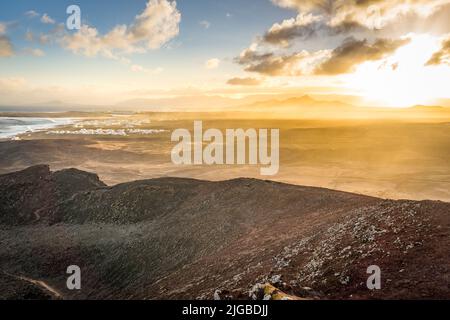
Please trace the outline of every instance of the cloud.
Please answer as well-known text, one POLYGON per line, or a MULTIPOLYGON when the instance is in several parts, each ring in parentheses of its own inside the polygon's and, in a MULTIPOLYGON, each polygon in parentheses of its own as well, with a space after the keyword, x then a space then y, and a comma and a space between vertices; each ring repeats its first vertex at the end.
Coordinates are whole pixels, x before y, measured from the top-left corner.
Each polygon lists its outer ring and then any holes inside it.
POLYGON ((209 21, 203 20, 204 21, 200 21, 199 23, 203 28, 208 29, 210 28, 211 24, 209 21))
POLYGON ((297 9, 301 11, 309 11, 313 9, 321 9, 326 10, 326 8, 330 6, 330 1, 324 0, 271 0, 275 5, 286 8, 292 8, 297 9))
POLYGON ((377 39, 371 44, 366 39, 360 40, 350 37, 345 39, 343 43, 333 50, 325 49, 312 52, 305 50, 297 52, 282 54, 277 54, 269 52, 263 53, 258 52, 258 46, 254 44, 249 48, 243 51, 239 57, 235 58, 236 62, 244 66, 244 71, 253 72, 269 76, 291 76, 314 75, 334 75, 352 72, 356 66, 365 62, 379 60, 394 52, 400 47, 408 43, 409 39, 400 39, 396 40, 384 39, 377 39))
POLYGON ((45 24, 55 24, 55 20, 50 17, 47 13, 44 13, 41 18, 40 21, 45 24))
POLYGON ((5 35, 0 35, 0 57, 10 57, 14 55, 14 50, 11 42, 9 38, 5 35))
MULTIPOLYGON (((293 39, 298 38, 304 40, 325 36, 348 35, 356 32, 361 33, 368 33, 385 29, 393 31, 406 27, 411 32, 430 24, 432 29, 438 29, 439 23, 436 23, 436 18, 448 14, 450 0, 436 0, 432 1, 426 0, 393 0, 387 1, 381 0, 272 0, 277 6, 296 9, 299 13, 296 18, 286 19, 280 23, 276 23, 263 35, 263 40, 268 43, 285 47, 291 45, 293 39)), ((442 23, 442 30, 449 23, 442 23)), ((441 21, 448 19, 441 17, 441 21)))
POLYGON ((443 5, 450 3, 449 0, 388 0, 295 0, 272 0, 273 3, 281 7, 296 9, 300 13, 316 13, 328 18, 332 26, 340 24, 344 22, 354 22, 365 26, 370 29, 379 29, 396 20, 402 15, 409 14, 413 12, 422 17, 426 17, 435 12, 443 5))
POLYGON ((275 55, 272 53, 259 53, 258 50, 258 45, 257 43, 253 43, 250 47, 242 51, 239 57, 235 58, 235 62, 242 65, 251 64, 255 62, 261 61, 269 59, 275 55))
POLYGON ((25 53, 36 57, 41 57, 45 56, 45 52, 40 49, 36 48, 27 48, 23 51, 25 51, 25 53))
POLYGON ((227 84, 231 85, 246 86, 256 86, 262 84, 263 80, 261 79, 254 78, 248 77, 244 78, 234 77, 236 78, 232 78, 227 81, 227 84))
POLYGON ((7 29, 7 25, 4 23, 0 23, 0 58, 3 57, 9 57, 14 56, 15 53, 10 39, 6 34, 7 29))
POLYGON ((367 61, 374 61, 379 60, 396 51, 400 47, 408 43, 410 39, 400 39, 396 40, 384 39, 377 39, 370 45, 366 39, 362 40, 358 40, 352 37, 345 39, 342 44, 331 52, 331 56, 324 62, 317 66, 314 73, 324 75, 334 75, 352 72, 356 66, 367 61))
POLYGON ((27 31, 25 35, 25 38, 26 40, 31 42, 34 41, 34 35, 32 31, 28 30, 27 31))
POLYGON ((40 34, 38 38, 39 43, 44 45, 49 43, 51 39, 49 35, 45 34, 40 34))
POLYGON ((244 50, 239 57, 235 58, 235 62, 245 66, 245 71, 258 73, 270 76, 298 76, 311 73, 315 66, 329 56, 329 51, 325 50, 321 50, 311 53, 305 50, 300 52, 277 55, 273 53, 259 53, 257 44, 253 44, 249 48, 244 50))
POLYGON ((299 76, 311 74, 314 68, 319 62, 324 60, 329 55, 329 51, 325 50, 321 50, 311 53, 305 50, 295 53, 276 56, 272 56, 269 58, 261 60, 256 63, 248 65, 245 69, 245 71, 252 72, 256 72, 264 75, 273 76, 299 76))
POLYGON ((304 54, 300 53, 281 56, 271 56, 267 58, 258 60, 256 63, 250 64, 245 68, 245 71, 258 73, 266 75, 275 76, 298 76, 302 74, 302 71, 295 66, 304 58, 304 54))
POLYGON ((0 92, 9 92, 17 90, 23 88, 26 84, 26 80, 23 78, 11 77, 9 78, 0 78, 0 92))
POLYGON ((154 69, 148 69, 140 65, 134 64, 130 66, 131 71, 136 72, 141 72, 151 74, 160 74, 162 71, 163 73, 163 68, 159 68, 161 67, 154 69))
POLYGON ((205 67, 208 69, 215 69, 219 67, 220 63, 220 59, 216 58, 214 58, 207 60, 205 63, 205 67))
POLYGON ((179 25, 181 18, 181 14, 177 9, 175 1, 171 2, 166 0, 149 0, 143 12, 137 16, 131 25, 117 25, 105 35, 100 35, 97 29, 84 24, 79 31, 73 34, 66 34, 61 41, 63 46, 67 49, 75 53, 91 57, 93 56, 102 55, 109 58, 118 59, 118 55, 134 53, 143 53, 149 50, 158 49, 179 34, 179 25))
POLYGON ((145 68, 139 65, 133 65, 129 68, 134 72, 144 72, 145 69, 143 69, 145 68))
POLYGON ((64 38, 67 34, 64 23, 60 23, 55 25, 54 26, 48 33, 41 33, 37 36, 32 33, 31 31, 27 31, 26 35, 25 36, 26 39, 32 41, 37 40, 41 45, 45 45, 50 43, 53 42, 61 43, 64 39, 64 38))
POLYGON ((289 46, 289 40, 296 38, 309 38, 317 34, 318 30, 323 27, 323 20, 320 16, 316 16, 311 14, 300 14, 295 18, 284 20, 280 23, 276 23, 267 31, 263 37, 264 41, 272 44, 276 44, 284 46, 289 46))
MULTIPOLYGON (((400 47, 410 42, 404 35, 414 32, 436 34, 445 34, 449 32, 447 18, 450 11, 450 0, 392 0, 388 1, 382 0, 272 0, 277 6, 293 9, 297 12, 297 16, 274 24, 247 49, 242 52, 234 61, 243 66, 245 71, 271 76, 339 75, 353 72, 357 66, 367 61, 375 61, 383 59, 392 54, 400 47), (345 39, 342 43, 333 49, 327 46, 345 39), (315 51, 309 51, 305 48, 314 48, 315 51)), ((442 44, 442 49, 435 53, 427 65, 450 63, 450 40, 442 44)))
POLYGON ((435 52, 428 62, 425 64, 428 66, 443 64, 449 64, 450 66, 450 35, 448 38, 442 41, 441 47, 439 51, 435 52))
POLYGON ((276 23, 263 35, 263 40, 268 43, 285 47, 289 46, 291 44, 291 40, 298 38, 304 40, 306 40, 323 35, 333 36, 341 34, 346 34, 355 31, 365 31, 368 29, 357 22, 351 21, 345 21, 335 25, 330 25, 330 22, 326 21, 323 16, 301 13, 296 18, 286 19, 280 23, 276 23))
MULTIPOLYGON (((430 33, 447 33, 448 24, 446 20, 450 9, 450 0, 336 0, 271 0, 275 5, 285 8, 293 9, 297 12, 296 16, 274 24, 247 49, 242 52, 234 61, 243 66, 245 71, 258 73, 270 76, 332 75, 350 72, 354 70, 356 66, 366 61, 372 61, 381 59, 392 53, 406 41, 403 36, 411 32, 430 33), (342 44, 334 49, 328 45, 346 39, 342 44), (374 39, 373 43, 363 40, 355 39, 374 39), (312 52, 304 49, 315 48, 312 52)), ((434 61, 440 60, 440 54, 436 53, 434 61)))
POLYGON ((164 0, 149 0, 143 13, 137 16, 134 25, 131 26, 129 36, 135 41, 142 41, 146 43, 148 48, 153 49, 159 48, 171 39, 179 34, 179 24, 181 20, 181 13, 177 10, 175 1, 171 2, 164 0))
POLYGON ((25 14, 27 17, 32 18, 39 16, 39 13, 33 10, 28 10, 30 11, 25 12, 25 14))

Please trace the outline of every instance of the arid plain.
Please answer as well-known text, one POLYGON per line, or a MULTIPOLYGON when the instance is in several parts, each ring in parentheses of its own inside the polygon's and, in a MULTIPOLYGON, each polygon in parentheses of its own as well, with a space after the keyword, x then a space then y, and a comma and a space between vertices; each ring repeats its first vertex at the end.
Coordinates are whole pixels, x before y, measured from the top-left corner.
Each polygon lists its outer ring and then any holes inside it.
MULTIPOLYGON (((63 113, 55 116, 76 118, 76 124, 20 135, 20 140, 5 140, 0 142, 0 173, 7 173, 38 164, 48 164, 55 170, 72 167, 97 173, 104 182, 111 185, 122 182, 166 176, 195 178, 209 180, 221 180, 243 177, 263 178, 295 184, 322 187, 387 198, 425 200, 423 199, 450 201, 450 117, 439 115, 398 116, 395 111, 392 115, 373 119, 362 117, 350 119, 341 118, 315 119, 302 118, 294 119, 270 119, 270 113, 217 112, 213 113, 140 113, 121 114, 103 113, 63 113), (202 118, 204 129, 216 128, 224 132, 229 128, 275 128, 280 129, 280 170, 275 176, 261 177, 258 165, 201 165, 179 166, 172 164, 170 152, 176 143, 171 141, 171 134, 177 127, 192 130, 194 121, 202 118), (130 130, 125 135, 121 130, 130 130)), ((414 110, 404 110, 403 115, 412 115, 414 110)))

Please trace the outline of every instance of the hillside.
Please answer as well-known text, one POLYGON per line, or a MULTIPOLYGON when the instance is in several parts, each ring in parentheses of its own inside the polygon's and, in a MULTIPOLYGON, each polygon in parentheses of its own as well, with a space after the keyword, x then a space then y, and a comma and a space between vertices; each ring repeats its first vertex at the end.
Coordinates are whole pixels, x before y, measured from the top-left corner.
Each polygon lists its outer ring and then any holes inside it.
POLYGON ((106 186, 96 175, 84 172, 74 169, 63 170, 58 172, 52 173, 47 165, 39 165, 24 170, 17 173, 7 174, 0 176, 0 189, 2 190, 0 194, 0 223, 9 225, 10 224, 14 225, 32 222, 40 219, 40 211, 45 215, 47 209, 69 198, 79 192, 106 186))
POLYGON ((388 299, 449 298, 449 250, 450 204, 436 201, 393 201, 325 189, 299 186, 249 179, 214 182, 174 178, 164 178, 133 182, 107 187, 95 175, 72 169, 51 173, 47 166, 37 166, 18 172, 0 176, 0 271, 0 298, 11 298, 11 292, 18 292, 17 299, 49 294, 35 287, 29 288, 17 279, 25 278, 43 282, 60 293, 64 299, 212 299, 215 292, 222 298, 249 299, 256 285, 268 282, 287 293, 300 297, 323 299, 355 299, 378 298, 388 299), (82 291, 70 291, 65 288, 65 268, 74 263, 82 268, 82 291), (369 291, 366 286, 367 266, 379 265, 382 271, 382 291, 369 291))

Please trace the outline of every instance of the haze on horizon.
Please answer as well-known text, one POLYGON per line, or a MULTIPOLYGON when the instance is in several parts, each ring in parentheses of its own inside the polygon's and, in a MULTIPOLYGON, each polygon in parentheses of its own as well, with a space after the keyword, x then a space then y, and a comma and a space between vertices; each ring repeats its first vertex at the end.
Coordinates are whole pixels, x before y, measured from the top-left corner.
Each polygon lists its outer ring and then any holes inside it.
POLYGON ((304 94, 356 99, 363 105, 402 107, 417 105, 435 105, 450 98, 448 87, 450 80, 450 0, 365 0, 248 0, 244 6, 240 0, 215 1, 204 0, 194 1, 143 0, 126 3, 122 1, 97 2, 84 0, 78 2, 82 16, 81 30, 70 31, 65 29, 67 1, 24 1, 0 4, 0 106, 42 105, 52 101, 56 104, 105 105, 126 105, 127 101, 189 97, 194 103, 210 96, 236 99, 258 95, 300 96, 304 94))

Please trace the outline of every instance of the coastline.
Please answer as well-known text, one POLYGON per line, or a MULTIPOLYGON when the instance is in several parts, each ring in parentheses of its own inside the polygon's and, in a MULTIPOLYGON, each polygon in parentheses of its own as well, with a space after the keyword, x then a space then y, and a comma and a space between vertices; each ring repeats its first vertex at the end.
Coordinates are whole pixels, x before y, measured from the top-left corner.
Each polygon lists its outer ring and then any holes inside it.
POLYGON ((45 130, 56 128, 56 127, 70 125, 77 121, 72 118, 55 118, 47 117, 43 118, 39 117, 0 117, 0 139, 13 139, 22 134, 28 133, 32 133, 45 130))

